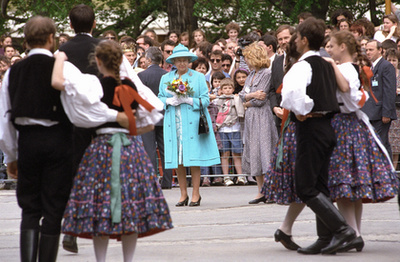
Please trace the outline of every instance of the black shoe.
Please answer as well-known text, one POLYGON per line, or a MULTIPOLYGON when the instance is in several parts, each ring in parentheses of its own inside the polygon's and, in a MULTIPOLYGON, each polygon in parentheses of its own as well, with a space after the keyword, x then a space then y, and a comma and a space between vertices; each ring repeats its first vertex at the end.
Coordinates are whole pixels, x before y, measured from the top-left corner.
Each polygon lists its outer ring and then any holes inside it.
MULTIPOLYGON (((354 230, 350 227, 348 226, 347 228, 343 228, 342 232, 336 233, 335 233, 328 247, 322 249, 321 252, 323 254, 335 254, 338 249, 346 242, 350 243, 352 241, 356 238, 356 234, 354 230)), ((347 245, 343 246, 346 247, 347 245)))
POLYGON ((166 189, 171 189, 173 187, 171 186, 162 186, 161 188, 165 190, 166 189))
POLYGON ((257 204, 261 202, 264 202, 265 204, 266 200, 265 196, 263 196, 257 199, 254 199, 250 201, 249 200, 249 204, 257 204))
POLYGON ((338 249, 346 242, 349 242, 356 238, 356 234, 354 230, 348 225, 343 217, 336 207, 332 203, 328 197, 322 193, 319 193, 318 195, 310 199, 306 203, 318 217, 329 231, 331 232, 333 236, 331 240, 329 245, 321 250, 321 254, 335 254, 338 249))
POLYGON ((70 252, 74 253, 78 253, 77 238, 74 236, 68 235, 64 235, 63 242, 62 240, 63 249, 70 252))
POLYGON ((187 206, 188 204, 189 198, 188 195, 186 199, 182 201, 177 203, 175 206, 179 207, 182 206, 187 206))
POLYGON ((29 229, 27 230, 21 230, 20 235, 20 257, 21 261, 28 262, 36 262, 37 258, 38 245, 39 237, 39 230, 29 229))
POLYGON ((361 252, 364 246, 364 242, 361 236, 358 237, 354 239, 354 240, 347 243, 346 243, 337 250, 337 252, 346 252, 350 250, 355 248, 357 252, 361 252))
POLYGON ((318 239, 316 242, 307 247, 303 248, 299 248, 297 251, 298 253, 305 254, 317 254, 321 253, 321 250, 329 245, 330 241, 329 241, 318 239))
POLYGON ((200 196, 198 201, 194 202, 190 202, 189 206, 193 207, 194 206, 200 206, 201 198, 201 196, 200 196))
POLYGON ((290 235, 285 234, 284 232, 279 229, 277 229, 274 235, 276 243, 277 242, 281 242, 284 247, 290 250, 296 250, 300 248, 294 241, 291 240, 292 236, 290 235))
POLYGON ((56 262, 59 244, 59 236, 61 235, 49 235, 41 234, 40 238, 39 253, 39 262, 56 262))

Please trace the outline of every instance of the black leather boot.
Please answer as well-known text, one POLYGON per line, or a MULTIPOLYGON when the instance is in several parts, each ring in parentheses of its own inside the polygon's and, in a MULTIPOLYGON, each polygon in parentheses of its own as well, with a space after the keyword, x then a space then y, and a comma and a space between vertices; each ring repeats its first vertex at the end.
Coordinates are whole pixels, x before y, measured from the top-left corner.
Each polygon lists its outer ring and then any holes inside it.
POLYGON ((338 249, 347 241, 346 245, 356 238, 356 234, 354 230, 349 226, 347 224, 345 220, 336 207, 332 203, 329 198, 322 193, 319 193, 317 196, 307 201, 306 203, 321 220, 326 227, 332 232, 333 236, 331 241, 329 245, 321 250, 321 254, 335 254, 338 249))
POLYGON ((57 256, 59 244, 59 239, 60 235, 49 235, 41 234, 40 240, 39 251, 39 262, 54 262, 57 260, 57 256))
POLYGON ((78 253, 77 238, 74 236, 68 235, 64 235, 64 237, 62 243, 64 249, 70 252, 77 253, 78 253))
POLYGON ((318 238, 316 242, 307 247, 298 249, 297 252, 303 254, 317 254, 321 253, 321 250, 329 245, 332 238, 332 235, 330 231, 316 215, 316 226, 318 238))
POLYGON ((21 262, 36 262, 37 256, 38 247, 39 231, 37 230, 32 229, 28 229, 26 230, 21 230, 20 235, 20 254, 21 262))

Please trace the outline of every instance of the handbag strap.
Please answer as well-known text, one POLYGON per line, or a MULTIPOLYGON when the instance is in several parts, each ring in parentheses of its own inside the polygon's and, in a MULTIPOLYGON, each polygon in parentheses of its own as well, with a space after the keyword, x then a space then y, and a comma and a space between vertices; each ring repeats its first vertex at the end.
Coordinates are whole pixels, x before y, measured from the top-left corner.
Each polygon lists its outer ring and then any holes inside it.
POLYGON ((200 106, 200 114, 203 115, 204 113, 202 105, 201 98, 199 98, 200 106))

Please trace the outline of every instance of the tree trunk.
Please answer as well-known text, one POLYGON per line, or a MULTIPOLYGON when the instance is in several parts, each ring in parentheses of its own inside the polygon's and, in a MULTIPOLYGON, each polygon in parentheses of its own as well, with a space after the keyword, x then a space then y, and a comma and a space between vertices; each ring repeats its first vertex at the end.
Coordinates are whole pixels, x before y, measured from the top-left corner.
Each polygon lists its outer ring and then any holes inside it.
POLYGON ((369 0, 370 9, 371 21, 375 26, 377 26, 381 23, 380 22, 376 15, 377 14, 376 7, 376 0, 369 0))
POLYGON ((195 0, 168 0, 167 9, 169 25, 169 30, 176 30, 181 33, 187 31, 191 36, 191 32, 198 28, 197 17, 193 15, 194 9, 195 0))

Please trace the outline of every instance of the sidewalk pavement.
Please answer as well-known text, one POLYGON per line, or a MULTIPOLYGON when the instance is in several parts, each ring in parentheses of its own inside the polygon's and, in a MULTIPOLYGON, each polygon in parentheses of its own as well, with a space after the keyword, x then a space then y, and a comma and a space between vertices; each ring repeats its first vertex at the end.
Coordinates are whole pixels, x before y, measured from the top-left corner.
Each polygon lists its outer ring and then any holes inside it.
MULTIPOLYGON (((152 236, 139 239, 136 249, 134 261, 252 261, 266 261, 270 262, 279 261, 336 261, 340 262, 351 261, 375 262, 400 261, 400 215, 397 203, 397 198, 384 203, 364 205, 362 228, 362 236, 365 242, 365 246, 362 252, 352 251, 335 255, 302 255, 285 249, 281 244, 274 241, 273 235, 283 219, 288 207, 274 204, 247 205, 248 201, 256 196, 257 186, 234 186, 232 187, 217 187, 201 188, 202 201, 200 207, 174 207, 179 198, 179 188, 163 191, 169 205, 174 225, 174 229, 152 236)), ((14 190, 0 190, 0 262, 10 262, 19 261, 19 227, 21 212, 17 204, 14 190)), ((315 221, 313 213, 306 207, 300 215, 293 228, 294 240, 301 246, 306 246, 316 241, 315 221)), ((76 262, 96 261, 91 240, 78 239, 79 253, 75 254, 67 252, 60 247, 58 257, 58 262, 76 262)), ((110 239, 107 256, 107 261, 123 261, 121 243, 110 239)))

